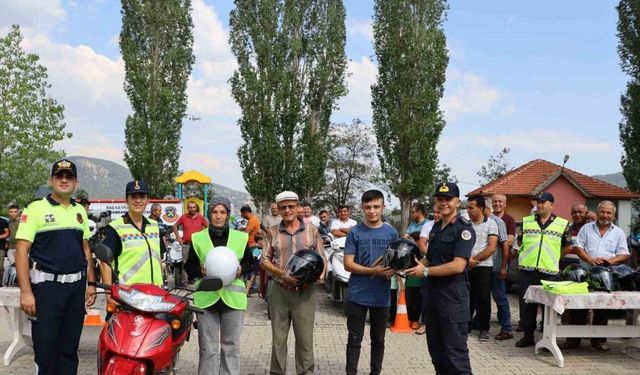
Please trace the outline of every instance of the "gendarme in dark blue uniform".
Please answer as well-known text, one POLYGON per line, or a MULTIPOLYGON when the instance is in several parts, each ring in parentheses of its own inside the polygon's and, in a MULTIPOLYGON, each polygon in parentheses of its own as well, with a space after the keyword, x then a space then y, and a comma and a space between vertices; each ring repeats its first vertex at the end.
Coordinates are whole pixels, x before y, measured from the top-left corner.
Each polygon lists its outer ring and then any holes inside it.
MULTIPOLYGON (((436 277, 428 275, 428 285, 426 291, 427 304, 426 309, 426 335, 429 352, 437 374, 472 374, 471 369, 467 344, 468 329, 470 317, 469 306, 469 285, 466 267, 463 272, 455 275, 436 277)), ((435 223, 429 235, 427 259, 430 267, 440 266, 453 261, 457 257, 468 260, 475 242, 475 233, 470 222, 462 217, 456 216, 443 226, 442 219, 435 223)), ((437 187, 435 195, 455 198, 459 198, 459 189, 455 184, 447 183, 437 187)))
MULTIPOLYGON (((87 255, 83 244, 90 236, 86 212, 82 206, 71 200, 69 205, 62 204, 54 199, 52 194, 29 204, 22 213, 21 220, 16 236, 19 256, 27 253, 31 264, 28 275, 17 276, 30 280, 32 292, 36 306, 35 315, 32 319, 32 335, 37 375, 72 375, 77 373, 78 361, 78 349, 85 312, 85 293, 87 278, 87 255), (25 248, 24 242, 30 243, 25 248)), ((77 175, 76 166, 71 162, 64 159, 53 165, 51 178, 67 179, 69 184, 74 183, 77 175)), ((25 281, 21 281, 21 293, 27 293, 23 287, 25 281)))

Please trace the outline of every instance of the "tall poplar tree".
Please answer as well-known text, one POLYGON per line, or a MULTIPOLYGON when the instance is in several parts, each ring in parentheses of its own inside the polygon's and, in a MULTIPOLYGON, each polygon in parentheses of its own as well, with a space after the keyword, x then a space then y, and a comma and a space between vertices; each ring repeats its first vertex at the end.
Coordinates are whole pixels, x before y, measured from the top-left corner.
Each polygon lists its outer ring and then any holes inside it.
POLYGON ((191 0, 122 0, 122 27, 120 35, 120 47, 125 65, 125 80, 124 87, 133 109, 133 114, 127 117, 125 129, 125 149, 124 158, 134 178, 144 180, 149 184, 152 197, 162 197, 173 193, 174 178, 177 174, 181 148, 179 144, 182 126, 187 104, 187 83, 194 63, 191 6, 191 0))
POLYGON ((621 0, 617 8, 619 18, 617 28, 619 40, 618 50, 621 60, 622 71, 628 75, 629 79, 627 83, 626 91, 621 97, 621 110, 623 118, 619 124, 620 138, 624 152, 621 161, 624 176, 630 190, 640 192, 640 0, 621 0))
POLYGON ((434 176, 438 158, 436 146, 445 124, 439 102, 443 95, 448 55, 443 27, 447 6, 444 0, 376 0, 374 18, 374 44, 378 65, 378 80, 372 87, 373 122, 378 144, 378 156, 383 179, 400 201, 402 214, 401 221, 402 231, 407 227, 410 206, 413 199, 423 197, 434 189, 434 176))
POLYGON ((237 0, 230 16, 230 44, 239 64, 231 79, 232 93, 242 112, 238 122, 244 143, 239 147, 238 154, 246 188, 258 205, 263 208, 282 190, 293 190, 308 200, 323 187, 328 146, 327 139, 331 112, 335 107, 337 99, 346 94, 345 82, 346 58, 344 49, 346 39, 344 6, 342 0, 237 0))

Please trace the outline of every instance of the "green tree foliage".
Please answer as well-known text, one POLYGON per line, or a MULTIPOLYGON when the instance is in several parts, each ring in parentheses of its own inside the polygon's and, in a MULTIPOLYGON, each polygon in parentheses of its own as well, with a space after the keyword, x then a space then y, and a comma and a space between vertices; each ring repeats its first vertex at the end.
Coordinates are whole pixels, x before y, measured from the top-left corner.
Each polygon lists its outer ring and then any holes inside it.
POLYGON ((375 156, 375 139, 369 135, 372 131, 357 118, 350 124, 332 124, 329 137, 330 150, 328 156, 325 177, 326 184, 324 188, 318 195, 315 200, 316 205, 330 207, 336 214, 339 206, 346 205, 353 207, 358 207, 358 198, 356 194, 367 189, 368 185, 377 177, 377 167, 370 162, 375 156))
POLYGON ((331 113, 338 98, 346 94, 345 82, 346 60, 344 49, 346 39, 344 6, 341 0, 237 0, 230 16, 230 44, 239 64, 231 79, 232 95, 243 112, 238 122, 244 142, 238 153, 246 188, 262 210, 280 190, 293 190, 308 200, 323 187, 328 146, 327 139, 331 113))
POLYGON ((164 1, 142 0, 122 0, 122 27, 120 35, 120 47, 125 65, 125 82, 124 87, 133 109, 133 114, 127 117, 125 129, 125 149, 124 158, 134 178, 144 180, 149 184, 152 197, 160 198, 172 194, 174 187, 173 179, 177 174, 181 150, 179 144, 181 136, 182 122, 185 117, 187 103, 186 88, 194 61, 191 4, 191 0, 170 0, 164 1))
POLYGON ((479 171, 475 174, 482 178, 478 181, 482 184, 485 184, 490 182, 503 176, 509 172, 513 169, 509 164, 508 159, 508 155, 511 149, 506 147, 501 150, 501 151, 494 155, 491 155, 487 161, 487 164, 481 167, 479 171))
POLYGON ((378 63, 378 78, 372 88, 373 122, 376 134, 381 172, 391 190, 400 200, 402 212, 402 231, 407 226, 411 201, 424 196, 433 189, 437 157, 436 146, 445 123, 439 105, 444 89, 445 75, 448 59, 443 23, 447 6, 443 0, 377 0, 375 4, 374 25, 374 45, 378 63))
POLYGON ((18 26, 14 25, 5 37, 0 38, 0 175, 0 203, 4 205, 13 202, 22 206, 33 198, 34 192, 47 180, 52 163, 63 156, 64 152, 52 150, 56 142, 72 137, 70 133, 65 132, 64 107, 46 93, 51 86, 47 82, 47 68, 38 63, 39 55, 26 53, 20 46, 22 37, 18 26))
POLYGON ((624 176, 631 191, 640 191, 640 0, 621 0, 617 8, 619 18, 617 28, 619 41, 618 50, 621 61, 621 68, 629 77, 625 93, 621 97, 621 111, 623 117, 619 125, 620 138, 624 151, 621 161, 624 176))

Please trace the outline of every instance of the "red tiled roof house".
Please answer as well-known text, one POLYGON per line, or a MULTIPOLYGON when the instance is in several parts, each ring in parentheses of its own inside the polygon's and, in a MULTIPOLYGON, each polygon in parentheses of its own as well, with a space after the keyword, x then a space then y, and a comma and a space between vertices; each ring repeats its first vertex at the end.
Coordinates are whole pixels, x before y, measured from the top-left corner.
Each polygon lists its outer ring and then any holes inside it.
POLYGON ((551 192, 555 197, 554 213, 571 221, 570 210, 571 205, 575 203, 586 203, 590 210, 595 211, 598 203, 603 200, 613 201, 617 207, 617 224, 628 234, 632 214, 631 200, 640 198, 640 195, 619 187, 550 162, 540 159, 535 159, 511 171, 502 177, 470 192, 467 196, 479 194, 486 196, 490 196, 497 193, 507 196, 507 207, 506 211, 518 221, 529 214, 532 207, 531 198, 536 196, 543 191, 551 192))

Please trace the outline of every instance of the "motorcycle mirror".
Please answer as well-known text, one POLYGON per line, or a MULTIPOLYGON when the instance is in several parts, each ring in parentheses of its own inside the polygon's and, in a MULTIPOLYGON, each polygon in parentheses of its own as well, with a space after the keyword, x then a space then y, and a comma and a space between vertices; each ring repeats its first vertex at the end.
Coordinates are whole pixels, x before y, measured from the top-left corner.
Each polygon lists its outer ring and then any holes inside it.
POLYGON ((111 249, 107 246, 103 244, 97 244, 92 249, 97 258, 101 261, 108 264, 112 262, 113 260, 113 253, 111 249))
POLYGON ((206 277, 202 279, 197 288, 196 291, 217 291, 223 288, 223 280, 217 277, 206 277))

